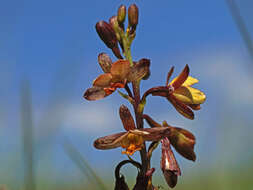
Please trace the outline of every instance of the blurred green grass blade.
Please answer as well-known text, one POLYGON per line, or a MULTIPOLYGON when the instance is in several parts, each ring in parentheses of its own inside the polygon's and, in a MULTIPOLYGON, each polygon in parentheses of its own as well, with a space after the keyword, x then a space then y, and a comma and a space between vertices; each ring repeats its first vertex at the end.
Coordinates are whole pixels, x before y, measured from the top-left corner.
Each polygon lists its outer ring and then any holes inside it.
POLYGON ((106 188, 100 177, 99 177, 89 164, 84 158, 81 154, 70 142, 66 141, 65 141, 64 145, 64 149, 66 153, 70 158, 87 177, 89 181, 93 183, 93 184, 99 188, 99 190, 106 190, 106 188))
POLYGON ((237 5, 235 1, 236 0, 226 0, 228 6, 231 12, 233 18, 237 26, 244 41, 246 45, 253 62, 253 42, 249 32, 243 19, 240 13, 239 7, 237 5))
POLYGON ((24 81, 21 85, 21 125, 23 134, 22 138, 23 142, 23 148, 24 168, 24 181, 25 189, 28 190, 36 190, 36 188, 34 174, 33 144, 33 133, 32 114, 31 95, 29 83, 28 81, 24 81))

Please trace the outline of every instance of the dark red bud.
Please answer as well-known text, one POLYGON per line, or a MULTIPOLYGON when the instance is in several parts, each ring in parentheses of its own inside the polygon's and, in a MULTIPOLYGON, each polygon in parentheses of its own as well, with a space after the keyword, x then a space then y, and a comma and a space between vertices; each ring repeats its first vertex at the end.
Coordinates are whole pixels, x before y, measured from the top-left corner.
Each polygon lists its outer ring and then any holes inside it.
POLYGON ((126 6, 125 5, 121 5, 118 9, 117 18, 117 20, 120 26, 121 25, 124 23, 126 15, 126 6))
POLYGON ((128 9, 128 19, 129 25, 135 29, 138 23, 138 17, 139 15, 138 10, 138 6, 137 8, 136 4, 132 4, 128 9))
POLYGON ((96 25, 96 30, 101 40, 105 43, 108 48, 112 49, 114 54, 117 58, 122 59, 122 57, 120 53, 120 51, 118 47, 118 43, 116 35, 114 30, 111 25, 104 21, 99 21, 96 25))
POLYGON ((113 47, 117 46, 117 39, 114 31, 110 24, 106 23, 108 22, 103 21, 99 21, 96 25, 96 30, 98 34, 101 39, 108 47, 112 49, 113 47))

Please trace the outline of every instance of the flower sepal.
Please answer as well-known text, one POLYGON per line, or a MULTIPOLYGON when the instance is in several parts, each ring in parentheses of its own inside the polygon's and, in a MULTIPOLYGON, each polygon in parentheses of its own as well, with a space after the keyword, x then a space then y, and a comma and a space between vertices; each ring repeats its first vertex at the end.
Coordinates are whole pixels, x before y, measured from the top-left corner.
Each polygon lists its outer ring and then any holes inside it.
POLYGON ((127 79, 128 79, 129 83, 130 82, 138 81, 142 79, 147 80, 149 78, 150 74, 150 68, 149 70, 150 64, 150 60, 148 59, 142 58, 144 59, 139 60, 139 61, 134 63, 133 67, 131 67, 131 70, 129 74, 127 79))
POLYGON ((162 155, 160 165, 162 171, 165 179, 169 187, 173 188, 176 186, 178 177, 179 176, 181 175, 181 171, 173 153, 170 146, 170 141, 167 139, 169 138, 165 138, 161 140, 162 148, 162 155))
POLYGON ((164 127, 169 126, 170 129, 170 134, 168 138, 173 147, 175 148, 177 152, 187 159, 194 161, 196 160, 196 155, 194 151, 195 139, 194 135, 190 132, 184 129, 176 127, 172 127, 170 126, 164 121, 163 124, 164 127))

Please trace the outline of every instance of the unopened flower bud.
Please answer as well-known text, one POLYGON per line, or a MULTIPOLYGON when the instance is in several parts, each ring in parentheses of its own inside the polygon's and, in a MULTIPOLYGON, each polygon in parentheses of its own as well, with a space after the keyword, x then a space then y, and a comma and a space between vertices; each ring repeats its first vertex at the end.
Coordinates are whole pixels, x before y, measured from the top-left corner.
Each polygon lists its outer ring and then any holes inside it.
POLYGON ((124 127, 127 131, 132 130, 134 130, 136 128, 135 125, 134 120, 132 116, 130 111, 129 110, 125 105, 121 105, 119 111, 120 117, 124 127))
POLYGON ((121 38, 120 33, 124 33, 124 29, 120 27, 118 22, 117 20, 117 16, 112 16, 109 20, 110 25, 111 25, 114 30, 118 41, 122 50, 124 50, 123 44, 121 38))
POLYGON ((123 59, 123 57, 122 57, 118 46, 114 46, 116 47, 112 48, 112 51, 117 58, 119 59, 123 59))
POLYGON ((110 57, 105 53, 100 53, 98 56, 98 61, 100 66, 105 73, 110 73, 111 65, 112 65, 112 61, 110 57))
POLYGON ((138 17, 139 15, 138 10, 138 6, 137 8, 136 4, 132 4, 128 9, 128 19, 129 25, 135 29, 138 23, 138 17))
POLYGON ((117 46, 117 39, 114 31, 110 24, 106 23, 108 22, 103 21, 99 21, 96 25, 96 30, 98 34, 101 39, 107 46, 108 47, 112 49, 113 47, 117 46))
POLYGON ((118 29, 119 25, 117 20, 117 16, 112 16, 109 20, 110 25, 111 25, 115 32, 115 34, 118 29))
POLYGON ((126 6, 125 5, 121 5, 118 9, 117 18, 117 22, 118 20, 119 25, 123 25, 124 21, 125 21, 126 13, 126 6))
POLYGON ((96 30, 101 40, 105 43, 108 48, 112 49, 112 50, 114 54, 117 58, 122 59, 122 57, 120 53, 118 46, 117 42, 118 43, 116 35, 114 30, 111 25, 104 21, 99 21, 96 25, 96 30))

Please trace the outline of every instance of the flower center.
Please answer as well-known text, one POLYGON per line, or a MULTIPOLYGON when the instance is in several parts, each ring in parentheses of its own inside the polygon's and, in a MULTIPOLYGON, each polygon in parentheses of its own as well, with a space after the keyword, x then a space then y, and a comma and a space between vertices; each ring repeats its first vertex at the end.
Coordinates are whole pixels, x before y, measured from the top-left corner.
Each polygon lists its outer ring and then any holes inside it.
POLYGON ((143 143, 144 141, 142 136, 130 133, 121 141, 121 147, 127 149, 124 151, 122 151, 122 154, 133 155, 134 153, 135 152, 141 150, 143 146, 143 143))

